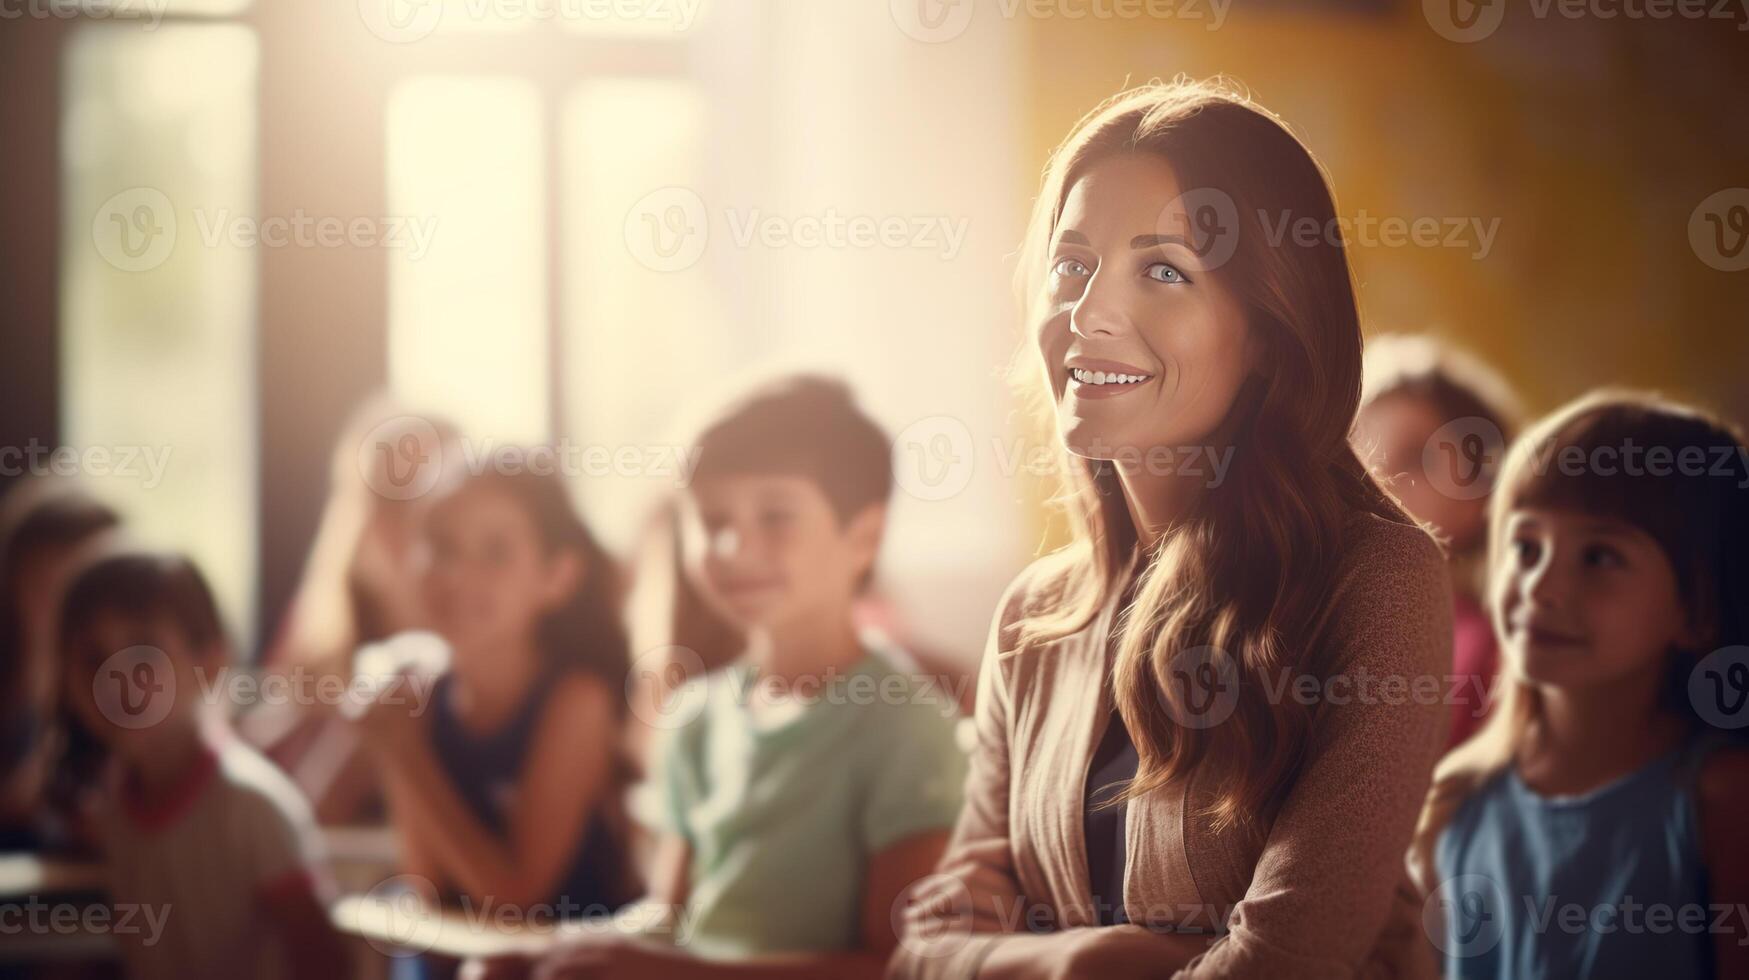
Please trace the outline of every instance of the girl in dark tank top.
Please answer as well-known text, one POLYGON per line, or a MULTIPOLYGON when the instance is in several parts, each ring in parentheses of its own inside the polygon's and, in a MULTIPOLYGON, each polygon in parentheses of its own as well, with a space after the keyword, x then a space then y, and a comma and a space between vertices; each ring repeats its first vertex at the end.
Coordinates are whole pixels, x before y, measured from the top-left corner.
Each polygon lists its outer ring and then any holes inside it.
POLYGON ((508 910, 527 922, 609 915, 640 892, 633 879, 623 798, 632 773, 622 749, 623 685, 628 659, 612 561, 577 515, 561 480, 524 471, 513 474, 492 471, 469 477, 433 505, 422 535, 431 555, 421 583, 436 629, 451 651, 449 667, 421 699, 407 684, 401 698, 380 697, 360 725, 380 761, 407 872, 428 878, 447 902, 495 921, 508 910))

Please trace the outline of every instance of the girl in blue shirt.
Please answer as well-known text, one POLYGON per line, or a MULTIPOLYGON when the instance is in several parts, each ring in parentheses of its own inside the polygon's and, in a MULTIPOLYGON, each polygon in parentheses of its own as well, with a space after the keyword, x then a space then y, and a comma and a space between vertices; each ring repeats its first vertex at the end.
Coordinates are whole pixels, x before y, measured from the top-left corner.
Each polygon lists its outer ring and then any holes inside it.
POLYGON ((1536 425, 1506 454, 1492 513, 1490 603, 1505 663, 1504 698, 1480 733, 1441 762, 1410 860, 1428 897, 1424 917, 1450 977, 1693 977, 1749 975, 1749 858, 1739 830, 1743 812, 1749 812, 1749 753, 1734 736, 1749 722, 1749 452, 1726 423, 1655 397, 1604 393, 1580 399, 1536 425))

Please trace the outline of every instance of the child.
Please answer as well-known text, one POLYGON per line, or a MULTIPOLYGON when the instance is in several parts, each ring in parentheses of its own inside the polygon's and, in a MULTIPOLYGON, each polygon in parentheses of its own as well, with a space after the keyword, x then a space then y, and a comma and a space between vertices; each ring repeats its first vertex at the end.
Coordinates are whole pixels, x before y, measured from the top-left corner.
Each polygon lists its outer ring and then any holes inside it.
POLYGON ((62 589, 80 554, 120 525, 116 512, 79 490, 41 480, 21 485, 6 497, 0 544, 0 849, 23 850, 56 845, 65 832, 58 819, 102 754, 79 729, 66 730, 56 710, 60 670, 56 662, 55 630, 62 589), (56 772, 49 769, 57 756, 62 761, 56 772))
POLYGON ((893 915, 910 885, 933 870, 959 806, 964 763, 953 739, 952 704, 929 697, 903 672, 898 651, 870 649, 851 623, 853 602, 869 581, 881 541, 891 477, 890 444, 839 382, 801 375, 760 387, 715 420, 698 440, 698 467, 682 504, 684 573, 713 610, 743 633, 742 659, 678 692, 650 787, 660 838, 646 907, 667 913, 672 946, 603 932, 564 944, 541 964, 552 976, 878 977, 895 943, 893 915))
POLYGON ((1478 729, 1486 716, 1498 669, 1498 650, 1482 601, 1487 503, 1493 477, 1515 427, 1516 399, 1507 384, 1487 365, 1428 337, 1389 334, 1369 339, 1365 348, 1363 395, 1352 438, 1357 451, 1410 514, 1444 540, 1452 573, 1454 630, 1453 669, 1462 683, 1454 688, 1447 749, 1460 745, 1478 729))
POLYGON ((1428 913, 1450 977, 1680 977, 1749 975, 1749 937, 1734 914, 1719 931, 1715 911, 1749 899, 1749 864, 1739 828, 1749 807, 1749 751, 1724 739, 1732 720, 1713 711, 1694 682, 1708 665, 1742 654, 1749 633, 1749 449, 1725 423, 1654 397, 1604 394, 1580 399, 1537 424, 1509 453, 1496 491, 1490 533, 1490 601, 1510 677, 1502 703, 1480 733, 1441 762, 1410 857, 1429 898, 1428 913))
POLYGON ((383 698, 363 717, 365 743, 377 752, 408 871, 431 878, 445 898, 480 912, 508 908, 539 922, 610 914, 634 896, 622 796, 629 779, 621 744, 627 650, 613 562, 578 516, 561 479, 519 468, 470 476, 434 503, 423 535, 429 554, 422 589, 436 629, 451 650, 450 666, 429 693, 429 710, 421 715, 419 698, 383 698))
POLYGON ((320 899, 314 828, 307 806, 287 779, 237 739, 202 704, 202 690, 229 655, 211 592, 194 566, 181 556, 125 552, 97 559, 73 579, 63 601, 60 626, 67 695, 75 717, 109 750, 112 768, 89 817, 105 857, 108 893, 121 918, 144 928, 114 930, 130 976, 135 978, 230 977, 304 977, 330 980, 345 973, 346 957, 320 899))
MULTIPOLYGON (((417 414, 381 395, 368 400, 353 413, 335 443, 329 466, 330 488, 315 539, 281 629, 264 658, 269 670, 346 677, 351 656, 359 646, 428 625, 415 564, 421 523, 437 488, 445 484, 459 459, 459 432, 445 419, 417 414)), ((354 824, 382 821, 382 790, 353 728, 327 713, 304 710, 294 705, 260 705, 238 721, 241 732, 288 770, 312 802, 322 824, 354 824)))

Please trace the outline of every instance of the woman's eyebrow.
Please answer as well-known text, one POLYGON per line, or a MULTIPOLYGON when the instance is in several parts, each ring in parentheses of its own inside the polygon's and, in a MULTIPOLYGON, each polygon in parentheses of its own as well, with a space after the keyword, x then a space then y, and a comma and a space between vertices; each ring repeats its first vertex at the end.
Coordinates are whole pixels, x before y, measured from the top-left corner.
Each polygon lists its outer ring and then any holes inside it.
POLYGON ((1175 234, 1151 234, 1137 236, 1131 239, 1130 244, 1131 249, 1141 249, 1159 246, 1165 244, 1177 244, 1195 251, 1190 242, 1183 237, 1175 234))
POLYGON ((1063 230, 1059 232, 1057 239, 1059 243, 1064 242, 1083 245, 1091 245, 1090 241, 1085 235, 1073 230, 1063 230))

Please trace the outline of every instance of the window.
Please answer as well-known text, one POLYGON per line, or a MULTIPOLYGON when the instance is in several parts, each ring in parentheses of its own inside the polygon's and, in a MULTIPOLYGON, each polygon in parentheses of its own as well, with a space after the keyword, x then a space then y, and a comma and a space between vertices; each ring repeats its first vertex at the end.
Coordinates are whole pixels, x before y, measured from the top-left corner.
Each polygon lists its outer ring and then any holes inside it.
POLYGON ((548 323, 545 145, 539 92, 532 83, 522 79, 439 76, 410 79, 396 88, 389 101, 387 129, 388 202, 390 214, 411 229, 404 247, 389 249, 389 366, 391 387, 411 405, 449 417, 473 438, 525 443, 544 441, 549 436, 548 323))
POLYGON ((91 460, 82 473, 93 490, 119 508, 142 539, 188 551, 207 573, 227 618, 247 648, 253 639, 256 558, 255 255, 231 233, 252 217, 256 191, 256 40, 250 29, 234 24, 176 22, 146 32, 120 22, 81 24, 69 44, 64 67, 61 329, 64 440, 82 452, 108 451, 107 466, 91 460))
POLYGON ((571 382, 565 397, 566 431, 601 461, 618 457, 607 474, 586 472, 572 481, 587 517, 612 547, 629 547, 647 507, 677 485, 679 455, 671 448, 687 434, 673 432, 675 410, 737 357, 721 299, 714 294, 713 266, 702 258, 709 232, 697 192, 704 167, 704 103, 692 84, 678 80, 604 79, 580 83, 567 101, 562 118, 566 187, 575 189, 563 214, 566 248, 575 258, 564 281, 563 376, 571 382))

